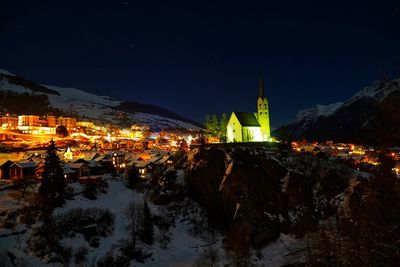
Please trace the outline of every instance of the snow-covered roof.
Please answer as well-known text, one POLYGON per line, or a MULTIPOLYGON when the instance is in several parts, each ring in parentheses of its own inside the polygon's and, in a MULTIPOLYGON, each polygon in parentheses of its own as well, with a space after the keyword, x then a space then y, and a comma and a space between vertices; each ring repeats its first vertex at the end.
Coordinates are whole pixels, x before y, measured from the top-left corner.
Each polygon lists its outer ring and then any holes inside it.
POLYGON ((37 164, 38 163, 34 162, 23 161, 21 162, 17 162, 12 165, 13 166, 15 165, 21 168, 35 168, 37 164))
POLYGON ((68 166, 69 164, 70 168, 74 169, 78 169, 82 168, 82 166, 86 165, 87 167, 87 164, 85 163, 69 163, 68 166))
POLYGON ((64 171, 64 174, 68 174, 75 173, 77 172, 73 170, 69 164, 64 164, 62 167, 64 171))

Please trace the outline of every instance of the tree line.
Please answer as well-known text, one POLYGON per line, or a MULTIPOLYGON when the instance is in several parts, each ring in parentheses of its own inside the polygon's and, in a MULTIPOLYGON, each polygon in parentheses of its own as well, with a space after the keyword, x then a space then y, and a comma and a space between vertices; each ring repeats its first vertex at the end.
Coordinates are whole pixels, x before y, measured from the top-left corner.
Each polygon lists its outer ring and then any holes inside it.
POLYGON ((208 135, 214 137, 219 137, 221 142, 226 142, 227 136, 226 137, 227 130, 227 126, 228 122, 227 115, 226 113, 221 113, 220 120, 216 114, 208 115, 206 115, 205 118, 204 125, 208 135))

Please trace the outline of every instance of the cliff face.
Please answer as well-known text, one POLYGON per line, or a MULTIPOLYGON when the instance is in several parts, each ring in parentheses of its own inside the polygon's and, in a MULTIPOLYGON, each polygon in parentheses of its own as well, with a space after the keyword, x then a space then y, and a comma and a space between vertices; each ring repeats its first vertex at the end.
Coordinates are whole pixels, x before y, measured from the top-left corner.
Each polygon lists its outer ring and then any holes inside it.
POLYGON ((312 230, 319 220, 326 218, 333 214, 343 198, 343 193, 353 179, 364 180, 361 175, 341 165, 334 164, 320 159, 302 155, 286 155, 279 150, 274 150, 261 147, 248 147, 239 145, 234 147, 220 148, 197 148, 189 154, 186 170, 186 181, 191 196, 201 204, 207 212, 211 223, 225 233, 227 245, 238 242, 256 247, 260 247, 277 238, 280 233, 291 233, 301 236, 307 231, 312 230))

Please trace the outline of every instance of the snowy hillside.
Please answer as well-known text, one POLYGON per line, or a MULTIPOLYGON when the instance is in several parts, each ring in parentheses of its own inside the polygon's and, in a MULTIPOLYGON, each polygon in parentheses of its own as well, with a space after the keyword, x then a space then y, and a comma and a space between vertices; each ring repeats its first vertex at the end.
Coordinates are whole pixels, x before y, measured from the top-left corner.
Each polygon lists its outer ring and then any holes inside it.
MULTIPOLYGON (((106 192, 99 194, 95 200, 87 199, 82 193, 86 187, 78 183, 69 184, 69 187, 74 189, 76 195, 73 199, 67 200, 66 204, 54 210, 53 217, 64 216, 71 211, 96 209, 107 210, 114 215, 112 230, 105 235, 99 237, 97 244, 80 233, 70 233, 59 239, 60 244, 72 253, 69 260, 65 265, 54 263, 54 252, 44 256, 41 260, 32 250, 37 243, 41 243, 41 236, 35 236, 35 232, 42 227, 42 222, 37 222, 32 225, 27 225, 25 221, 17 220, 14 229, 0 229, 0 251, 10 251, 17 256, 19 262, 23 262, 26 266, 67 266, 93 266, 100 266, 99 262, 112 253, 116 255, 120 254, 120 247, 127 243, 129 226, 127 218, 126 211, 131 202, 142 203, 146 196, 138 191, 127 188, 122 180, 113 178, 109 175, 104 175, 108 185, 106 192), (77 255, 85 247, 84 259, 77 265, 77 255)), ((209 233, 204 232, 208 223, 204 213, 199 206, 189 199, 185 199, 180 203, 172 203, 170 207, 150 204, 151 214, 171 224, 167 230, 156 226, 154 230, 155 240, 151 246, 140 242, 138 246, 142 247, 142 251, 151 255, 143 264, 132 260, 130 266, 193 266, 209 243, 209 233)), ((281 266, 291 260, 286 255, 289 251, 302 245, 302 239, 296 239, 289 235, 282 234, 276 241, 262 249, 263 259, 253 258, 257 263, 275 267, 281 266)), ((5 217, 15 216, 21 218, 25 205, 29 206, 30 191, 25 201, 17 201, 10 191, 6 190, 0 192, 0 200, 3 208, 0 210, 5 217)), ((221 256, 221 261, 226 259, 221 234, 216 234, 213 248, 221 256)), ((7 220, 3 218, 0 223, 7 220)), ((181 176, 184 172, 179 172, 181 176)))
POLYGON ((0 70, 0 91, 6 92, 10 91, 18 93, 28 93, 43 94, 47 95, 51 107, 56 108, 68 113, 78 114, 81 117, 85 117, 89 119, 105 122, 117 122, 117 116, 122 116, 135 123, 146 124, 152 127, 161 128, 180 128, 200 130, 202 126, 196 122, 178 115, 172 112, 156 106, 147 105, 113 98, 112 97, 96 95, 85 91, 73 88, 64 88, 55 86, 38 84, 15 75, 5 70, 0 70), (125 108, 128 104, 129 108, 125 108))
POLYGON ((320 140, 330 140, 369 143, 379 143, 386 144, 399 142, 395 137, 400 135, 397 128, 394 124, 400 111, 397 104, 400 93, 400 79, 389 81, 379 81, 370 86, 366 87, 344 102, 340 102, 327 105, 319 105, 300 111, 297 115, 295 119, 275 130, 274 135, 281 138, 305 139, 320 140))
POLYGON ((400 84, 400 79, 395 81, 391 84, 387 84, 383 85, 379 83, 377 83, 372 86, 368 86, 361 90, 348 100, 344 102, 338 102, 331 104, 326 105, 322 105, 318 104, 310 108, 305 109, 298 112, 295 119, 288 123, 289 124, 298 122, 302 120, 315 120, 320 117, 327 117, 333 114, 339 109, 345 106, 347 106, 362 98, 371 98, 376 100, 380 102, 384 99, 391 93, 400 90, 400 89, 396 84, 400 84))
POLYGON ((343 102, 332 103, 334 104, 324 105, 319 105, 319 104, 313 107, 299 111, 297 115, 296 114, 296 119, 291 122, 295 122, 303 120, 307 120, 309 121, 317 119, 317 118, 322 116, 326 117, 332 114, 339 108, 343 105, 343 102))
POLYGON ((14 74, 3 69, 0 69, 0 74, 10 75, 11 76, 16 76, 14 74))

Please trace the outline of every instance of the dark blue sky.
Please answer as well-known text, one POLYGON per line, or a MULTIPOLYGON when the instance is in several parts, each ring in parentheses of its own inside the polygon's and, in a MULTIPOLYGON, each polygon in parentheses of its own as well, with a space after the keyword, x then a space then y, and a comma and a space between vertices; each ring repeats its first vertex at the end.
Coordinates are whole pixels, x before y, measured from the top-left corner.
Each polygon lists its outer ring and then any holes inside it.
POLYGON ((155 104, 202 122, 205 114, 237 111, 255 111, 259 69, 263 70, 266 87, 266 93, 270 103, 271 125, 277 126, 293 118, 298 110, 318 103, 323 104, 345 100, 380 76, 383 71, 392 78, 400 76, 400 0, 362 1, 168 1, 133 0, 85 1, 34 1, 0 0, 0 67, 27 78, 47 84, 80 88, 93 92, 141 102, 155 104))

